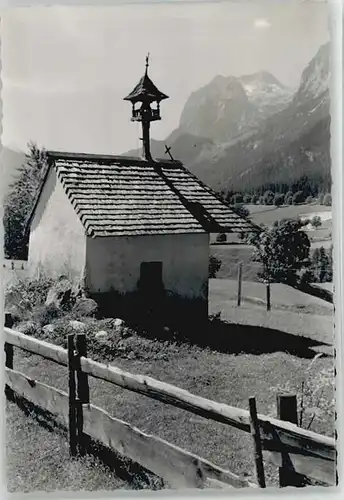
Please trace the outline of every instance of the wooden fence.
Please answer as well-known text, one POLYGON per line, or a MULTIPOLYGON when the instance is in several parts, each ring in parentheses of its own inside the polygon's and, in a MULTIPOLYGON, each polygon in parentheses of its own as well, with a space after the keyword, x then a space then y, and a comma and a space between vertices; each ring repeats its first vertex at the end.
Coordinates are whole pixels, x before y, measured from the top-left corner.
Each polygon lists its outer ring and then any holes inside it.
POLYGON ((13 391, 44 410, 63 417, 69 432, 70 451, 72 455, 84 454, 84 436, 89 436, 122 455, 131 459, 163 479, 173 487, 180 488, 187 487, 196 488, 213 487, 220 488, 265 487, 263 459, 271 462, 284 471, 284 485, 295 484, 295 477, 300 474, 330 485, 336 485, 336 448, 334 439, 300 428, 295 424, 256 414, 254 397, 250 399, 249 411, 206 399, 174 386, 146 376, 137 375, 95 361, 87 357, 85 335, 68 335, 68 350, 12 330, 5 327, 6 370, 5 375, 6 391, 13 391), (123 388, 215 421, 251 433, 258 485, 251 483, 245 479, 206 460, 152 435, 143 432, 90 403, 89 396, 88 376, 104 380, 123 388), (58 390, 13 369, 13 356, 14 346, 69 368, 69 393, 58 390))

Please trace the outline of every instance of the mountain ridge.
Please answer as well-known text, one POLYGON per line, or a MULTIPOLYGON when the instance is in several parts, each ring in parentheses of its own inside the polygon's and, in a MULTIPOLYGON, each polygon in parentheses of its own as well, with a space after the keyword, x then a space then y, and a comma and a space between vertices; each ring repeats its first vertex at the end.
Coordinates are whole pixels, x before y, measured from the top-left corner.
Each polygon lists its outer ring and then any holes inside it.
MULTIPOLYGON (((245 126, 236 130, 231 129, 230 134, 218 133, 213 125, 214 110, 218 109, 218 104, 213 108, 210 120, 212 131, 209 137, 193 127, 188 128, 187 124, 192 122, 192 116, 187 120, 181 116, 181 123, 185 124, 175 130, 163 141, 153 141, 152 146, 153 156, 165 156, 165 144, 170 145, 173 157, 184 162, 189 169, 203 181, 218 190, 239 190, 256 189, 263 185, 283 182, 287 179, 291 183, 306 175, 313 182, 319 183, 319 188, 330 189, 331 182, 330 167, 330 108, 329 81, 330 75, 329 42, 319 48, 318 52, 305 68, 301 76, 299 87, 293 92, 289 89, 283 91, 286 105, 280 103, 271 114, 262 112, 258 121, 247 121, 245 126)), ((201 88, 202 92, 192 94, 192 106, 185 105, 189 112, 193 106, 197 110, 195 95, 202 99, 204 90, 215 84, 211 98, 229 82, 237 88, 239 79, 249 85, 252 80, 259 83, 259 77, 265 78, 269 85, 275 85, 275 76, 263 71, 253 74, 240 77, 223 77, 219 74, 207 85, 201 88)), ((239 106, 248 101, 248 97, 238 90, 239 106)), ((259 90, 255 96, 256 102, 261 96, 263 91, 259 90)), ((277 99, 273 97, 271 105, 275 105, 277 99)), ((234 108, 234 116, 238 115, 238 108, 234 108)), ((262 89, 267 89, 265 81, 262 89)), ((268 91, 271 97, 271 87, 268 91)))

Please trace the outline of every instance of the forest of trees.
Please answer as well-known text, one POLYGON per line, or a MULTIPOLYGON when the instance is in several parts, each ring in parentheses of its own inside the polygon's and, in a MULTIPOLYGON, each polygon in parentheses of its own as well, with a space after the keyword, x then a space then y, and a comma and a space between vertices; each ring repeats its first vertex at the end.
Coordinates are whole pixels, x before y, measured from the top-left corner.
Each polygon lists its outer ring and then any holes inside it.
POLYGON ((265 184, 254 190, 248 189, 243 192, 239 192, 227 190, 223 190, 219 193, 222 199, 231 205, 246 204, 255 204, 274 205, 278 206, 285 205, 316 202, 331 207, 332 201, 330 190, 321 190, 317 182, 309 180, 307 176, 302 176, 299 181, 288 184, 284 183, 276 184, 265 184))

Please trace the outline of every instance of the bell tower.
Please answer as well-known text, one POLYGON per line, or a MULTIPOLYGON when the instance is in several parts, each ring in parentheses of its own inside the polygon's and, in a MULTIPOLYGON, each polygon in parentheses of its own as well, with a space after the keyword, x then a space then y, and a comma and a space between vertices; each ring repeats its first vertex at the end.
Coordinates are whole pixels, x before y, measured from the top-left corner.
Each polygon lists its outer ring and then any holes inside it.
POLYGON ((143 157, 148 161, 153 161, 150 150, 150 123, 153 121, 161 120, 160 111, 160 102, 168 97, 157 88, 148 75, 149 59, 149 53, 146 58, 146 65, 144 75, 133 90, 124 100, 130 101, 132 104, 132 114, 131 121, 142 122, 143 157))

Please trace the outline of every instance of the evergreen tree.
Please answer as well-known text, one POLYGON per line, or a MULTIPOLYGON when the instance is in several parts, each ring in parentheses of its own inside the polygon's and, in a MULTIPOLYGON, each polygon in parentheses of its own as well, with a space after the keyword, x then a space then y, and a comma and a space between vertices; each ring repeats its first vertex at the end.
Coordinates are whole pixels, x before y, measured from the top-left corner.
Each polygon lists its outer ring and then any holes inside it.
POLYGON ((28 152, 24 165, 20 168, 18 177, 11 186, 11 189, 4 201, 4 216, 3 220, 5 233, 4 242, 5 257, 11 259, 26 259, 28 248, 28 236, 25 232, 27 219, 34 203, 35 197, 47 164, 45 151, 40 149, 33 143, 28 143, 28 152))

